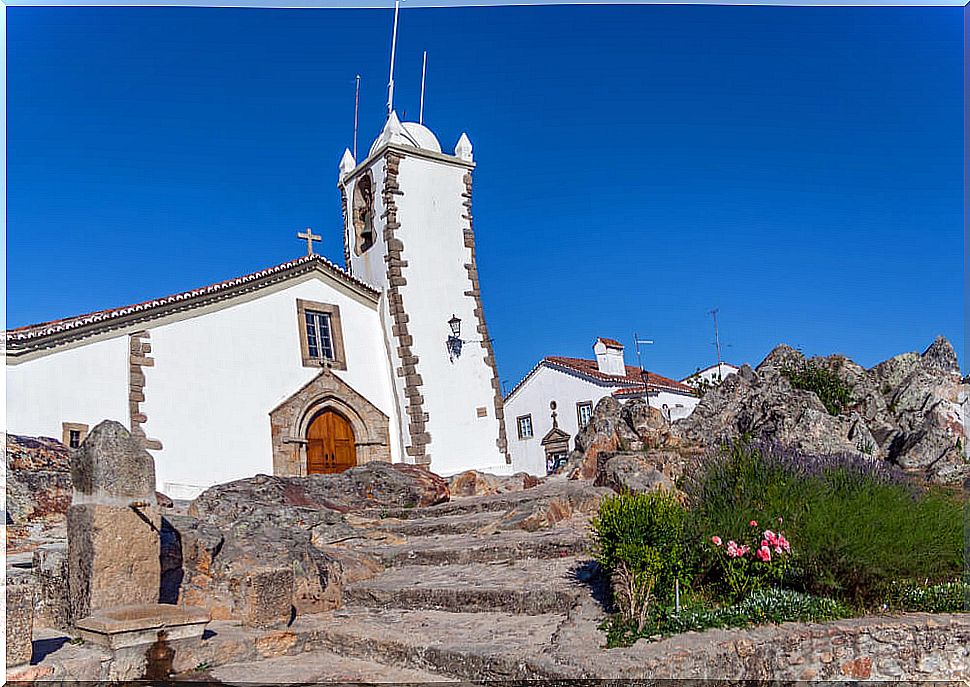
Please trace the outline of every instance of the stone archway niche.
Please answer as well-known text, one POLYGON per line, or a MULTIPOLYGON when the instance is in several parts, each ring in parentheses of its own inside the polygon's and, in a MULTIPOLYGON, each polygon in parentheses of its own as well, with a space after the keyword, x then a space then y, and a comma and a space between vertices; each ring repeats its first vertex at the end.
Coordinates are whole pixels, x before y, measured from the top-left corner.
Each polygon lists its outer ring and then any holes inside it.
POLYGON ((391 462, 388 416, 328 370, 324 369, 318 375, 270 412, 274 475, 287 476, 301 476, 306 474, 307 460, 306 449, 307 443, 306 438, 309 425, 317 415, 327 410, 335 411, 350 423, 355 438, 356 460, 358 465, 373 461, 391 462))

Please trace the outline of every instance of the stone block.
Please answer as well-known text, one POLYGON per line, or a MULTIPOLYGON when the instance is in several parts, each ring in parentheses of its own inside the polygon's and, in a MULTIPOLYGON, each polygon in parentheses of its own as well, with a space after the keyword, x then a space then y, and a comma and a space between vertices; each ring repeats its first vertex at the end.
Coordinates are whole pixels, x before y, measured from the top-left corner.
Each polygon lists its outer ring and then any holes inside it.
POLYGON ((153 459, 123 425, 114 421, 103 421, 92 430, 72 457, 71 466, 72 478, 75 491, 74 503, 87 502, 110 503, 114 500, 122 501, 126 507, 131 500, 142 500, 154 505, 155 493, 155 473, 153 459))
POLYGON ((259 628, 269 628, 287 624, 291 618, 295 578, 292 568, 261 568, 250 571, 243 579, 240 588, 243 608, 242 621, 244 625, 259 628))
POLYGON ((162 639, 169 641, 201 638, 206 625, 210 620, 210 613, 205 609, 182 607, 160 604, 122 606, 100 610, 87 617, 77 621, 76 628, 79 636, 86 641, 114 650, 153 644, 162 639))
POLYGON ((35 551, 33 557, 33 570, 36 582, 35 615, 35 622, 39 626, 63 630, 71 627, 70 601, 68 587, 67 545, 62 543, 40 545, 35 551))
POLYGON ((6 590, 6 664, 8 668, 30 662, 32 654, 32 641, 34 609, 35 585, 30 577, 25 576, 7 579, 6 590))
MULTIPOLYGON (((139 507, 90 504, 71 505, 68 511, 67 523, 68 537, 68 571, 71 617, 75 620, 86 616, 95 610, 125 605, 154 604, 159 600, 160 576, 160 545, 159 532, 161 517, 157 506, 139 507)), ((151 497, 154 504, 154 489, 151 497)))

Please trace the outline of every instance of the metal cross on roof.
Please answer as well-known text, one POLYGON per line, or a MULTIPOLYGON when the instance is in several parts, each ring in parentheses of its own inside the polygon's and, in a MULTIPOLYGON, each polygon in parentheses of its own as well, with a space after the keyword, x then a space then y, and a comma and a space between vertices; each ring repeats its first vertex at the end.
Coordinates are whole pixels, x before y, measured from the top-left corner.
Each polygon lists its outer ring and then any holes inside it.
POLYGON ((323 237, 313 234, 311 228, 307 227, 305 232, 297 233, 297 237, 301 239, 305 239, 307 244, 307 255, 314 255, 313 246, 313 241, 321 241, 323 237))

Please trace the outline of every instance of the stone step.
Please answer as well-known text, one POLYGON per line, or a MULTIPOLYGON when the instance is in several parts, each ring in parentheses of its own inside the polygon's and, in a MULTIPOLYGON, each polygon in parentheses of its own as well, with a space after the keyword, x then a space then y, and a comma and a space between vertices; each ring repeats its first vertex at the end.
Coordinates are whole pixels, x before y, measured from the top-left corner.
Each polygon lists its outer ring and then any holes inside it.
POLYGON ((376 557, 389 567, 420 565, 433 565, 485 563, 527 559, 553 559, 576 556, 589 552, 589 542, 582 529, 571 527, 561 527, 545 531, 530 533, 519 530, 500 531, 472 537, 460 534, 431 536, 411 536, 405 543, 377 545, 355 548, 360 552, 376 557))
POLYGON ((413 566, 393 569, 377 577, 348 585, 343 591, 344 603, 375 608, 425 609, 469 613, 484 613, 498 611, 522 615, 564 614, 584 596, 590 595, 590 589, 583 580, 584 562, 571 558, 532 560, 488 564, 476 563, 463 565, 413 566))
POLYGON ((381 516, 387 518, 414 520, 415 519, 501 511, 505 512, 532 507, 553 501, 568 503, 575 511, 590 512, 604 495, 614 493, 610 489, 592 486, 590 482, 555 479, 528 490, 481 496, 455 498, 447 502, 433 506, 414 508, 395 508, 381 511, 381 516))
POLYGON ((208 671, 206 677, 223 685, 238 685, 242 687, 250 687, 255 684, 270 685, 288 685, 376 683, 417 684, 447 681, 440 675, 422 670, 392 666, 380 662, 343 655, 323 649, 317 649, 298 654, 260 660, 226 664, 208 671))
POLYGON ((556 631, 565 618, 561 614, 515 615, 500 613, 454 613, 431 610, 376 609, 348 607, 319 617, 315 641, 340 654, 478 683, 496 680, 572 679, 584 677, 574 667, 558 663, 550 658, 547 650, 556 631))
POLYGON ((458 534, 476 534, 489 531, 494 528, 502 514, 492 511, 463 513, 452 515, 406 519, 389 518, 375 522, 375 528, 396 534, 407 536, 424 536, 458 534))

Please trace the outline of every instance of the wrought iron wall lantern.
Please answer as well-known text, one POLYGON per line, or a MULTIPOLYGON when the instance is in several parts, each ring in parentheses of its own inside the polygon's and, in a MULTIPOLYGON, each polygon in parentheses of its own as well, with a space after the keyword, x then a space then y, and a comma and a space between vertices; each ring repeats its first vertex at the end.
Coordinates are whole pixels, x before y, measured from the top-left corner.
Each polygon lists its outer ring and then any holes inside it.
POLYGON ((461 319, 453 314, 448 323, 451 333, 448 337, 446 343, 450 361, 453 362, 461 356, 463 344, 470 343, 482 343, 484 340, 465 340, 461 338, 461 319))

